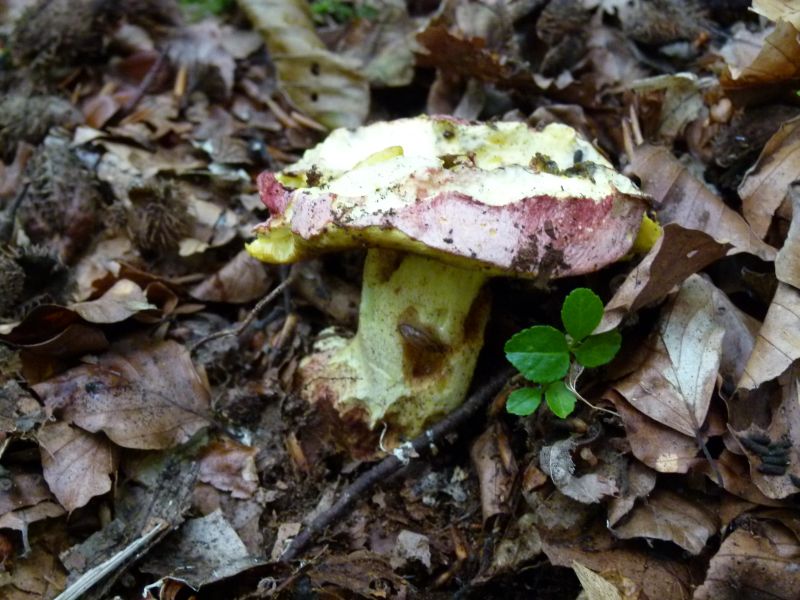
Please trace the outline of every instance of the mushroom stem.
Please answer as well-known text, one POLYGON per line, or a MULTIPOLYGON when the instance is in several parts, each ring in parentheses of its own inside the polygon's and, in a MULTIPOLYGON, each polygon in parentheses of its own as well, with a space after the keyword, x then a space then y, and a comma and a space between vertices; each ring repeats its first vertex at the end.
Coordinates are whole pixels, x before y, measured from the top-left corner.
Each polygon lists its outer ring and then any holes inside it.
POLYGON ((373 428, 380 422, 409 436, 418 434, 426 425, 457 407, 465 397, 481 346, 490 305, 489 295, 483 286, 487 278, 485 272, 452 266, 430 258, 383 249, 373 249, 368 252, 364 272, 358 331, 352 339, 328 338, 318 345, 318 351, 300 364, 304 396, 313 403, 327 400, 347 422, 349 415, 373 428))

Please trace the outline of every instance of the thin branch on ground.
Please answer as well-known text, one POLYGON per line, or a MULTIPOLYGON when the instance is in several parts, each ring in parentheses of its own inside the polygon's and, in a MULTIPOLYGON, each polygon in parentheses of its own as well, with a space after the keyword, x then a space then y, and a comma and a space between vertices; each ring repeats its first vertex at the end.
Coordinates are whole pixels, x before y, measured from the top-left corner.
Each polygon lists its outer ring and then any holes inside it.
POLYGON ((262 309, 273 301, 289 287, 293 281, 295 276, 295 271, 293 268, 284 280, 271 291, 268 295, 261 299, 242 321, 234 327, 215 332, 200 339, 190 346, 190 351, 194 352, 201 346, 209 342, 223 337, 232 336, 238 336, 242 334, 258 315, 262 309))
POLYGON ((379 483, 408 464, 411 458, 418 456, 439 440, 462 425, 473 416, 493 398, 514 372, 510 369, 505 369, 480 387, 461 405, 433 426, 412 440, 399 447, 390 455, 361 475, 345 489, 338 499, 330 508, 319 515, 302 531, 295 537, 281 555, 280 560, 286 562, 295 559, 313 539, 332 523, 344 517, 356 500, 363 496, 379 483))

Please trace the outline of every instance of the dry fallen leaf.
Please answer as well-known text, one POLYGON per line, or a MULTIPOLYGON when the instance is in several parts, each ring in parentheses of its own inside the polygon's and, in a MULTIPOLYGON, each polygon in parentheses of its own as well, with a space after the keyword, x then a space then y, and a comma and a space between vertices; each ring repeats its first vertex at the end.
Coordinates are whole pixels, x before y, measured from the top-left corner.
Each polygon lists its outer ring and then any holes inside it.
POLYGON ((269 289, 271 281, 264 264, 250 256, 246 250, 242 250, 215 274, 195 286, 191 291, 192 296, 198 300, 215 302, 246 303, 258 299, 265 295, 269 289))
POLYGON ((763 383, 779 376, 796 360, 800 357, 800 291, 786 284, 780 282, 770 305, 765 319, 757 335, 754 347, 739 381, 737 387, 747 389, 754 389, 763 383))
POLYGON ((778 280, 800 290, 800 184, 793 184, 790 188, 790 195, 792 207, 792 220, 783 246, 779 251, 775 261, 775 273, 778 280))
POLYGON ((718 533, 719 525, 713 506, 709 506, 709 500, 693 501, 685 496, 666 490, 656 490, 634 508, 624 520, 611 530, 618 538, 627 539, 641 537, 671 541, 695 556, 704 550, 708 538, 718 533))
POLYGON ((508 469, 502 458, 500 445, 509 443, 504 427, 497 421, 476 439, 471 448, 470 453, 472 461, 480 482, 481 505, 484 522, 497 514, 508 514, 510 510, 511 495, 517 471, 517 466, 512 454, 508 469))
POLYGON ((677 223, 686 228, 704 231, 720 243, 731 243, 734 252, 748 252, 766 260, 773 260, 777 251, 754 234, 745 220, 728 206, 702 182, 698 179, 665 147, 643 144, 633 148, 630 168, 641 180, 643 190, 654 198, 655 207, 662 224, 677 223))
POLYGON ((800 117, 784 122, 764 146, 757 161, 747 172, 737 192, 742 199, 742 212, 756 235, 762 238, 766 236, 774 215, 786 196, 790 184, 796 179, 800 164, 800 117))
POLYGON ((111 473, 115 472, 115 450, 105 437, 89 433, 61 422, 43 426, 37 434, 45 480, 53 493, 64 508, 70 512, 86 504, 92 497, 104 494, 110 490, 112 485, 111 473))
POLYGON ((93 323, 115 323, 123 321, 141 311, 157 308, 149 303, 143 290, 134 282, 126 279, 122 279, 116 283, 99 298, 95 300, 76 303, 69 305, 69 309, 74 311, 87 321, 93 323))
POLYGON ((623 396, 613 390, 609 390, 605 396, 611 400, 622 419, 633 455, 646 465, 659 472, 668 473, 685 473, 698 462, 697 455, 699 451, 695 438, 682 434, 639 411, 626 401, 623 396))
POLYGON ((762 87, 779 84, 786 84, 797 77, 800 72, 800 44, 797 39, 798 31, 793 25, 780 19, 776 24, 774 30, 767 35, 758 54, 752 62, 740 65, 728 64, 727 72, 723 72, 720 82, 724 88, 731 90, 762 87))
POLYGON ((359 126, 366 118, 369 107, 369 85, 358 69, 358 62, 329 52, 316 33, 308 3, 298 0, 281 1, 275 0, 239 0, 239 5, 252 22, 254 26, 264 37, 277 73, 279 86, 299 109, 329 128, 359 126))
POLYGON ((695 600, 724 600, 738 598, 768 598, 778 600, 795 600, 800 588, 800 569, 796 568, 800 560, 800 546, 795 535, 781 525, 754 520, 745 527, 738 528, 728 535, 711 561, 705 581, 694 593, 695 600))
POLYGON ((625 315, 663 300, 673 288, 687 278, 725 255, 730 245, 717 243, 709 234, 693 229, 688 229, 674 223, 665 225, 662 235, 651 250, 631 272, 606 305, 603 320, 596 330, 600 332, 615 328, 621 322, 625 315))
POLYGON ((756 13, 766 17, 773 21, 783 20, 792 24, 796 29, 800 30, 800 8, 796 3, 789 0, 753 0, 751 10, 756 13))
POLYGON ((725 331, 718 321, 712 298, 713 285, 695 274, 685 281, 679 292, 666 308, 659 322, 658 330, 650 339, 648 344, 649 356, 640 368, 615 386, 628 402, 650 417, 688 436, 696 435, 706 418, 719 369, 722 341, 725 331))
POLYGON ((222 491, 230 492, 234 498, 250 498, 258 488, 258 475, 256 470, 255 459, 257 448, 245 446, 227 438, 210 443, 205 447, 199 460, 200 468, 198 479, 203 482, 207 483, 222 491))
POLYGON ((102 431, 115 443, 126 448, 149 449, 164 449, 185 442, 195 433, 209 423, 208 416, 210 393, 206 378, 196 370, 186 349, 173 341, 154 342, 132 339, 115 344, 112 350, 98 357, 96 363, 76 367, 52 379, 35 385, 34 389, 48 407, 61 416, 65 421, 73 423, 90 432, 102 431))
POLYGON ((593 471, 582 475, 575 475, 575 465, 570 455, 577 445, 574 440, 568 438, 547 446, 543 446, 540 452, 539 461, 542 471, 549 475, 555 486, 565 495, 582 503, 591 504, 599 502, 605 498, 615 496, 619 493, 618 480, 624 473, 621 468, 622 464, 619 456, 613 456, 611 449, 599 457, 603 459, 593 471))
POLYGON ((619 496, 611 499, 608 505, 608 525, 613 526, 631 510, 638 499, 647 497, 655 487, 656 481, 656 473, 638 461, 634 460, 630 462, 625 480, 625 485, 621 491, 619 496))

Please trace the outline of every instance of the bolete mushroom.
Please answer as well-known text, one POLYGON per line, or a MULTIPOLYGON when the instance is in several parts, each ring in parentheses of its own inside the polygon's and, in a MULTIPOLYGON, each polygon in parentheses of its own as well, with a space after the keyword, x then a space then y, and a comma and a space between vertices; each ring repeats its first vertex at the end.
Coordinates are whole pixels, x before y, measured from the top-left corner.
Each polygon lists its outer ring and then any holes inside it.
POLYGON ((458 406, 465 397, 482 343, 491 300, 483 285, 491 275, 547 279, 590 273, 618 260, 631 251, 646 208, 646 197, 571 127, 554 123, 538 131, 518 122, 474 123, 443 117, 424 116, 368 125, 354 130, 336 130, 298 162, 280 173, 262 173, 258 181, 261 195, 272 216, 254 229, 258 237, 247 247, 252 256, 270 263, 290 263, 330 251, 367 247, 357 334, 353 338, 324 337, 300 366, 301 394, 308 402, 333 406, 347 429, 359 423, 370 429, 387 427, 400 436, 415 436, 428 424, 458 406))

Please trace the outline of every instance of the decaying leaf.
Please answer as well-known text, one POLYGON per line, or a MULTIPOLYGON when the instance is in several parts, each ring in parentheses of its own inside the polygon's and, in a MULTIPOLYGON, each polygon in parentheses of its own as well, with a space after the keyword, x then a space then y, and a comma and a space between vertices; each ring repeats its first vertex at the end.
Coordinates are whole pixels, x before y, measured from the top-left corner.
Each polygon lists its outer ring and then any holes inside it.
POLYGON ((126 279, 122 279, 116 283, 98 299, 94 300, 71 304, 69 308, 77 313, 85 320, 92 323, 114 323, 121 322, 139 312, 157 308, 149 303, 144 291, 134 282, 126 279))
POLYGON ((775 274, 778 280, 797 289, 800 289, 800 183, 790 185, 790 195, 792 206, 792 219, 790 227, 783 245, 779 251, 775 261, 775 274))
POLYGON ((508 437, 503 426, 498 422, 486 429, 484 433, 479 436, 473 444, 470 452, 472 460, 480 482, 481 504, 484 522, 497 514, 507 514, 511 511, 509 504, 518 466, 510 453, 506 452, 512 459, 511 463, 503 462, 501 444, 508 444, 508 437))
POLYGON ((148 556, 142 567, 145 571, 184 582, 197 591, 205 585, 224 579, 262 562, 249 555, 246 548, 234 530, 218 510, 211 514, 204 517, 187 520, 178 531, 166 538, 163 543, 148 556))
POLYGON ((623 594, 617 586, 604 576, 589 569, 576 561, 574 561, 572 567, 582 586, 587 600, 631 600, 636 597, 628 594, 623 594))
POLYGON ((624 480, 625 484, 619 496, 610 500, 608 508, 608 526, 613 526, 631 510, 638 499, 647 497, 655 487, 656 481, 656 473, 638 461, 632 460, 628 468, 627 476, 624 480))
POLYGON ((553 565, 571 567, 575 561, 596 572, 607 573, 614 572, 632 581, 647 598, 690 598, 693 579, 689 565, 685 561, 672 560, 661 555, 623 546, 611 535, 601 522, 583 530, 582 535, 571 537, 554 535, 543 539, 543 550, 553 565))
POLYGON ((614 461, 614 457, 607 457, 595 471, 581 475, 575 475, 575 465, 570 454, 576 448, 576 442, 571 439, 565 439, 543 447, 540 452, 539 462, 543 471, 550 476, 553 482, 562 493, 573 499, 586 504, 596 503, 607 497, 616 495, 619 491, 617 479, 620 474, 618 467, 621 461, 614 461))
POLYGON ((785 0, 753 0, 751 10, 773 21, 783 20, 792 24, 796 29, 800 30, 800 8, 795 3, 785 0))
POLYGON ((208 445, 204 450, 200 459, 199 480, 212 485, 219 490, 230 492, 234 498, 248 498, 252 496, 258 487, 258 478, 255 462, 257 448, 245 446, 227 438, 223 438, 208 445))
POLYGON ((62 505, 70 512, 86 504, 92 497, 104 494, 111 489, 112 483, 110 475, 115 469, 115 455, 114 448, 103 436, 92 434, 61 422, 46 425, 39 430, 37 436, 40 446, 44 477, 53 493, 62 505))
POLYGON ((709 234, 693 229, 688 229, 674 223, 665 225, 662 235, 651 250, 631 272, 606 306, 603 320, 597 329, 598 332, 610 330, 619 325, 625 315, 658 302, 667 296, 674 287, 709 264, 725 256, 731 245, 718 243, 709 234))
POLYGON ((702 182, 698 179, 665 147, 642 144, 634 148, 631 157, 631 170, 640 177, 643 190, 654 198, 655 206, 662 224, 677 223, 688 229, 702 230, 721 244, 731 243, 734 252, 748 252, 766 260, 773 260, 776 250, 764 242, 751 230, 746 221, 728 206, 702 182))
POLYGON ((748 64, 738 65, 728 64, 727 72, 723 73, 720 80, 723 86, 728 89, 743 89, 785 83, 796 78, 800 72, 800 43, 797 39, 797 29, 789 22, 779 20, 776 24, 774 30, 764 39, 763 44, 758 54, 752 62, 748 64))
POLYGON ((785 371, 792 363, 800 357, 800 291, 786 284, 780 282, 756 339, 755 344, 738 384, 738 388, 754 389, 764 382, 775 378, 785 371))
POLYGON ((694 555, 699 554, 704 548, 709 537, 717 533, 719 526, 718 519, 707 499, 702 502, 692 500, 683 495, 666 490, 657 490, 639 503, 624 520, 615 526, 612 531, 617 536, 624 539, 640 537, 665 540, 675 543, 694 555))
POLYGON ((797 177, 798 169, 800 169, 800 118, 794 118, 782 124, 764 146, 757 161, 748 171, 738 190, 739 194, 742 199, 742 212, 756 235, 762 238, 766 235, 774 215, 786 196, 790 185, 797 177))
POLYGON ((122 447, 144 449, 163 449, 185 442, 197 431, 208 424, 209 390, 205 377, 196 370, 186 349, 174 342, 143 342, 139 340, 128 340, 116 344, 112 350, 98 357, 96 363, 77 367, 33 387, 49 408, 61 415, 63 419, 91 432, 103 431, 114 442, 122 447))
POLYGON ((216 273, 193 288, 191 292, 192 296, 203 301, 238 303, 246 303, 260 298, 266 294, 269 289, 271 281, 264 265, 249 255, 246 250, 242 250, 216 273))
POLYGON ((692 276, 684 282, 679 292, 666 309, 659 323, 658 330, 650 339, 648 345, 649 355, 640 369, 617 384, 616 389, 636 408, 657 421, 688 436, 694 436, 705 421, 719 368, 724 330, 717 320, 711 293, 712 286, 699 276, 692 276))
POLYGON ((358 62, 329 52, 316 34, 308 3, 301 0, 280 1, 276 0, 239 0, 239 5, 264 37, 272 59, 276 67, 280 87, 299 109, 329 128, 358 126, 365 120, 369 106, 369 88, 366 80, 358 71, 358 62))
POLYGON ((796 568, 800 559, 800 545, 795 535, 781 525, 756 520, 747 527, 738 528, 726 537, 718 551, 711 560, 705 582, 695 592, 694 598, 698 600, 725 600, 737 598, 772 598, 778 600, 788 600, 796 598, 800 583, 800 570, 796 568))

